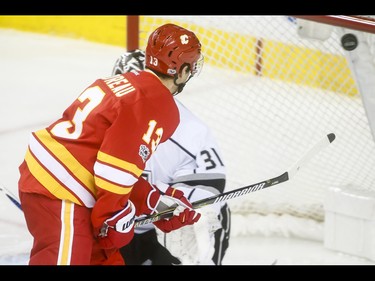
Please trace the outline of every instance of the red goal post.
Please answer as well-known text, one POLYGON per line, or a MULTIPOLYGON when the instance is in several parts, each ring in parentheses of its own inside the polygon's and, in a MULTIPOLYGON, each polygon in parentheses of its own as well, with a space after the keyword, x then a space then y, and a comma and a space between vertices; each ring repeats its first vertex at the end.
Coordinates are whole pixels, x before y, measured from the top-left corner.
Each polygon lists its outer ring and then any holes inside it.
POLYGON ((323 15, 321 16, 296 16, 294 17, 299 18, 317 22, 327 24, 343 27, 355 30, 367 32, 371 33, 375 33, 375 22, 374 18, 370 17, 360 16, 355 16, 333 15, 323 15))
MULTIPOLYGON (((149 33, 162 24, 172 22, 194 31, 200 39, 205 59, 204 67, 200 76, 192 79, 178 98, 212 128, 222 150, 227 170, 227 189, 230 190, 269 178, 285 170, 316 140, 327 133, 334 132, 337 139, 331 147, 314 160, 292 181, 269 190, 264 190, 230 201, 233 217, 243 217, 256 215, 265 216, 291 217, 322 223, 324 219, 324 203, 326 192, 330 187, 341 186, 362 190, 375 191, 375 143, 361 94, 365 87, 358 86, 357 74, 341 44, 342 32, 360 32, 369 44, 369 61, 375 64, 374 37, 375 29, 374 18, 367 16, 327 16, 129 16, 128 29, 137 26, 137 32, 128 32, 128 50, 138 48, 144 49, 149 33), (318 24, 304 25, 305 20, 318 24)), ((243 227, 255 227, 241 222, 238 232, 246 232, 243 227)))
POLYGON ((129 16, 131 15, 127 16, 127 25, 126 42, 127 50, 129 51, 134 50, 139 48, 139 16, 135 15, 129 16))

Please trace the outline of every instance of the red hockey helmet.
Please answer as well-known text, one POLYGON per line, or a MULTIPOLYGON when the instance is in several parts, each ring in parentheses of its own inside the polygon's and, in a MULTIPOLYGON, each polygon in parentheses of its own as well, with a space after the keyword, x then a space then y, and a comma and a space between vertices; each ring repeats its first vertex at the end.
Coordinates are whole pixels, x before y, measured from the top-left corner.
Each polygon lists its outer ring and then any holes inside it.
POLYGON ((151 33, 148 39, 148 43, 146 49, 146 66, 150 69, 173 77, 180 69, 183 64, 190 64, 191 74, 193 75, 200 72, 203 62, 203 57, 201 53, 201 45, 199 40, 193 32, 179 26, 170 23, 161 26, 151 33))

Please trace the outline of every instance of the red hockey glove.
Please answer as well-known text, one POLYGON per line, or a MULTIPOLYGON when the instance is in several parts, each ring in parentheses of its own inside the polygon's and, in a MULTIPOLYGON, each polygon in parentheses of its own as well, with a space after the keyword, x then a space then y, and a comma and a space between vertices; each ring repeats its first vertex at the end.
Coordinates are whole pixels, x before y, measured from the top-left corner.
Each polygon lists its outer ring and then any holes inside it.
POLYGON ((104 222, 98 237, 100 246, 105 249, 114 248, 120 248, 124 246, 130 242, 134 235, 134 229, 135 209, 134 204, 129 200, 125 208, 104 222))
POLYGON ((165 219, 154 222, 154 225, 159 228, 162 232, 168 233, 174 230, 176 230, 184 226, 193 224, 199 220, 201 216, 201 214, 197 212, 192 209, 183 207, 184 206, 178 206, 175 210, 172 217, 168 219, 165 219))
POLYGON ((201 214, 193 210, 191 204, 188 200, 184 195, 183 191, 172 187, 164 183, 158 182, 156 186, 157 191, 157 195, 150 192, 149 201, 148 200, 149 207, 152 211, 151 214, 156 212, 157 213, 161 212, 172 207, 176 207, 176 210, 174 212, 173 217, 155 222, 154 223, 159 229, 166 233, 180 228, 186 225, 190 225, 198 221, 201 215, 201 214))
POLYGON ((158 182, 157 185, 152 186, 153 190, 149 192, 147 200, 147 205, 150 211, 150 214, 159 213, 168 209, 172 207, 182 206, 186 208, 192 208, 192 206, 188 199, 184 195, 183 191, 172 187, 162 182, 158 182))
POLYGON ((136 215, 138 216, 159 213, 171 208, 177 208, 173 217, 158 221, 155 225, 163 231, 168 232, 179 228, 185 225, 193 224, 198 221, 201 215, 192 209, 192 206, 188 199, 184 196, 184 192, 178 189, 172 187, 159 181, 156 185, 152 185, 145 181, 137 187, 139 189, 134 189, 130 197, 137 207, 136 215))

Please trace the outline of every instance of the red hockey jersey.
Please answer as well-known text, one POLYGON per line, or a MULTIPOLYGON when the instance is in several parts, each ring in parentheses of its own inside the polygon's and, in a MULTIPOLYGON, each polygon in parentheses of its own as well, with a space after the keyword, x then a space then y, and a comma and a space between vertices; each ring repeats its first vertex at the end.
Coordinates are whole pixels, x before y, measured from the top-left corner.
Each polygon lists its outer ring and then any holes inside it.
POLYGON ((94 228, 100 228, 104 220, 123 208, 128 200, 131 191, 137 187, 148 183, 141 177, 146 162, 159 144, 165 141, 172 135, 179 123, 179 112, 171 93, 154 74, 146 71, 135 73, 128 73, 97 80, 82 92, 80 96, 65 110, 61 118, 46 128, 32 133, 30 139, 24 162, 20 166, 21 176, 19 182, 19 189, 23 192, 30 192, 43 194, 51 198, 58 198, 64 200, 69 200, 77 204, 93 209, 93 220, 94 228))

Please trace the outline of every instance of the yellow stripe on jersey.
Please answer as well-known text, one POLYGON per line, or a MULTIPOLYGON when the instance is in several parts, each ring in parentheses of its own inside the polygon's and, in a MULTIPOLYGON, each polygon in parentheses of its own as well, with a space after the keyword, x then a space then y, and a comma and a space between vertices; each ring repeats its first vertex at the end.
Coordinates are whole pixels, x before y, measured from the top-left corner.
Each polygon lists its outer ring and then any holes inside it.
POLYGON ((74 175, 93 193, 91 194, 96 194, 95 184, 94 181, 93 176, 85 167, 81 165, 75 157, 61 144, 57 141, 51 137, 51 136, 46 129, 38 131, 35 133, 41 143, 42 142, 51 152, 51 153, 65 165, 69 171, 74 172, 74 175))
POLYGON ((58 198, 64 200, 64 199, 69 200, 82 206, 82 203, 78 201, 78 199, 72 194, 63 186, 50 175, 39 163, 34 157, 31 153, 29 149, 27 149, 25 160, 27 164, 30 171, 39 182, 50 192, 58 198))
POLYGON ((109 182, 101 178, 97 177, 95 177, 95 181, 98 187, 100 187, 100 188, 108 191, 113 193, 122 195, 129 194, 131 191, 133 186, 127 187, 120 186, 109 182))
POLYGON ((62 200, 61 223, 62 221, 61 230, 61 235, 60 233, 61 238, 57 265, 70 265, 71 261, 71 254, 73 241, 72 238, 73 238, 74 226, 73 222, 74 216, 74 203, 70 202, 71 201, 62 200))
POLYGON ((100 151, 99 150, 97 157, 97 159, 101 161, 120 168, 130 172, 137 176, 138 177, 142 175, 143 170, 138 168, 135 164, 131 163, 128 162, 115 157, 100 151))

